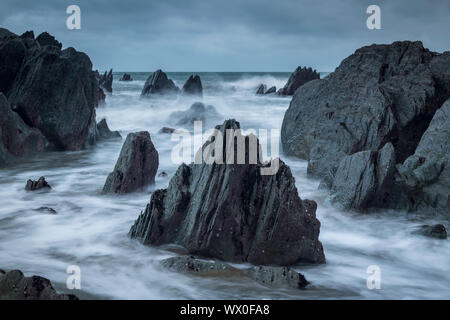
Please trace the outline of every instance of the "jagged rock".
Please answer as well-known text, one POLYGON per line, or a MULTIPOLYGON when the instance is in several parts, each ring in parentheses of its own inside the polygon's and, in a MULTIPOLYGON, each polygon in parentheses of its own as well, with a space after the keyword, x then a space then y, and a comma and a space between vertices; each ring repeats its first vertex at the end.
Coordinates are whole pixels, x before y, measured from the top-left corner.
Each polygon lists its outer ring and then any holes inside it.
POLYGON ((99 85, 98 90, 98 99, 97 106, 100 105, 104 104, 106 99, 106 96, 102 88, 99 85))
POLYGON ((45 177, 40 177, 39 180, 35 181, 34 181, 30 179, 27 182, 25 189, 29 191, 35 191, 41 189, 48 188, 46 189, 51 189, 51 187, 47 182, 45 179, 45 177))
POLYGON ((440 239, 447 239, 447 231, 444 225, 440 224, 435 224, 437 225, 426 225, 420 226, 417 230, 412 233, 417 234, 419 234, 428 237, 440 239))
POLYGON ((205 106, 202 102, 197 102, 193 104, 188 110, 182 111, 177 111, 172 113, 169 117, 170 121, 178 126, 182 126, 192 124, 196 121, 200 121, 204 122, 208 121, 217 120, 221 116, 212 105, 205 106))
POLYGON ((112 131, 110 130, 106 121, 106 119, 102 119, 97 125, 98 137, 99 140, 104 139, 102 140, 108 139, 112 139, 116 138, 120 139, 122 138, 119 132, 117 131, 112 131))
POLYGON ((173 128, 168 127, 164 127, 160 129, 159 132, 159 133, 163 133, 170 134, 174 132, 176 130, 173 128))
POLYGON ((172 80, 168 79, 167 75, 160 69, 150 75, 146 81, 143 89, 140 96, 146 96, 154 94, 174 94, 179 92, 179 88, 176 86, 172 80))
POLYGON ((29 127, 39 129, 51 146, 64 150, 77 150, 83 147, 90 141, 95 141, 95 137, 91 136, 95 127, 95 107, 98 101, 97 83, 91 62, 88 56, 71 48, 61 50, 60 43, 47 33, 43 33, 35 39, 32 33, 25 34, 20 37, 11 33, 3 32, 6 36, 2 37, 0 41, 0 90, 4 93, 13 109, 29 127))
POLYGON ((105 71, 105 73, 104 74, 99 76, 98 80, 100 87, 107 91, 107 92, 112 93, 112 89, 113 77, 112 70, 111 68, 109 72, 105 71))
POLYGON ((121 81, 131 81, 133 80, 130 74, 124 73, 123 76, 118 80, 121 81))
POLYGON ((5 96, 0 92, 0 166, 4 165, 12 161, 17 157, 26 157, 44 150, 45 140, 39 130, 33 129, 26 125, 17 113, 11 110, 11 108, 5 96))
POLYGON ((41 207, 33 210, 36 210, 34 211, 45 212, 51 214, 57 214, 56 210, 52 209, 54 208, 46 207, 41 207))
MULTIPOLYGON (((320 224, 315 215, 317 204, 313 201, 300 199, 294 179, 288 166, 280 160, 278 171, 272 175, 262 175, 261 170, 267 166, 259 162, 261 156, 250 154, 249 150, 251 141, 258 145, 251 136, 243 137, 237 131, 236 138, 246 140, 245 164, 209 164, 204 161, 200 164, 181 165, 171 180, 167 189, 154 191, 150 202, 130 230, 130 237, 138 239, 147 245, 177 244, 184 247, 191 253, 228 261, 241 262, 246 261, 254 264, 289 265, 301 261, 316 263, 324 263, 325 259, 322 246, 318 239, 320 224), (249 163, 251 159, 255 160, 254 164, 249 163)), ((226 129, 236 130, 240 129, 239 123, 234 120, 226 120, 223 125, 215 127, 223 134, 222 144, 226 146, 226 129)), ((204 145, 197 155, 213 148, 212 141, 204 145)), ((223 155, 223 159, 231 157, 229 145, 223 155)), ((235 144, 234 163, 238 157, 235 144)))
POLYGON ((273 288, 288 287, 296 289, 304 289, 309 283, 303 275, 288 267, 280 267, 260 266, 250 268, 247 272, 251 278, 263 285, 269 287, 273 288))
MULTIPOLYGON (((309 82, 297 90, 285 115, 282 127, 281 138, 283 149, 286 154, 308 160, 308 174, 322 179, 326 186, 331 187, 337 170, 344 158, 365 151, 377 152, 390 141, 395 151, 395 160, 397 165, 403 163, 409 156, 413 155, 420 140, 436 111, 450 95, 450 52, 442 54, 435 53, 423 48, 422 43, 404 41, 386 45, 373 45, 359 49, 352 55, 345 59, 335 71, 323 79, 309 82)), ((384 188, 379 189, 387 201, 375 203, 377 207, 400 207, 407 210, 407 197, 400 192, 401 181, 389 181, 395 187, 386 194, 384 188)), ((421 195, 411 193, 413 202, 417 201, 421 195)))
POLYGON ((312 70, 312 68, 303 68, 299 66, 291 75, 287 82, 285 86, 278 91, 278 95, 294 95, 297 89, 302 86, 308 82, 313 80, 320 79, 320 74, 315 71, 317 70, 312 70))
POLYGON ((118 159, 114 169, 108 176, 103 189, 103 193, 114 193, 123 194, 132 192, 143 188, 148 185, 153 184, 159 163, 158 153, 152 142, 148 132, 144 131, 136 133, 129 133, 123 145, 118 159))
POLYGON ((197 75, 191 75, 186 82, 183 87, 182 92, 185 94, 202 96, 203 92, 203 90, 201 80, 199 76, 197 75))
POLYGON ((269 94, 276 93, 276 87, 274 86, 270 87, 264 94, 269 94))
POLYGON ((260 84, 258 88, 257 87, 256 95, 263 95, 265 93, 266 89, 266 85, 264 84, 260 84))
POLYGON ((0 270, 0 300, 79 300, 74 294, 58 294, 48 279, 39 276, 25 277, 23 273, 19 270, 14 270, 7 272, 0 270))

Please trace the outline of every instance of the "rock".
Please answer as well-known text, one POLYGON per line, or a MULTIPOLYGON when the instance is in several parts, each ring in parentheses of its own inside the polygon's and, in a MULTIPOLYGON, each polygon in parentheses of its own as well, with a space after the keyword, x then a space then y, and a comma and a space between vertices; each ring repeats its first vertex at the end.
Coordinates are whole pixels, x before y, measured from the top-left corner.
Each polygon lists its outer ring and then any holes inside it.
POLYGON ((320 79, 320 74, 310 68, 303 68, 299 66, 291 75, 287 82, 285 86, 278 91, 278 95, 294 95, 297 89, 302 86, 308 82, 313 80, 320 79))
POLYGON ((210 105, 206 106, 202 102, 197 102, 193 104, 188 110, 182 111, 177 111, 170 114, 169 119, 178 126, 182 126, 192 124, 196 121, 200 121, 204 122, 212 120, 216 120, 221 117, 214 107, 210 105))
POLYGON ((113 77, 112 70, 111 68, 109 72, 105 71, 106 72, 102 75, 98 77, 100 78, 98 79, 100 87, 107 91, 107 92, 112 93, 112 89, 113 77))
POLYGON ((168 79, 167 75, 160 69, 150 75, 146 81, 143 89, 140 96, 146 96, 154 94, 174 94, 179 92, 179 88, 176 86, 172 80, 168 79))
POLYGON ((257 89, 256 94, 257 95, 263 95, 265 93, 266 89, 266 85, 262 84, 261 83, 257 89))
MULTIPOLYGON (((391 143, 395 152, 395 161, 397 166, 413 155, 423 135, 436 111, 450 95, 450 83, 446 82, 450 73, 450 53, 438 54, 423 48, 422 43, 405 41, 386 45, 373 45, 361 48, 344 60, 336 70, 325 78, 308 82, 297 90, 284 117, 281 134, 281 139, 284 152, 288 155, 308 160, 308 172, 310 176, 321 178, 324 184, 329 187, 342 182, 333 182, 336 173, 344 158, 363 152, 379 152, 387 143, 391 143)), ((398 172, 384 182, 394 187, 386 194, 386 188, 376 185, 369 189, 377 189, 376 195, 377 199, 383 198, 387 201, 376 201, 375 207, 410 209, 407 198, 401 191, 402 183, 397 180, 398 172)), ((413 202, 422 202, 420 193, 411 192, 413 202)), ((357 202, 366 207, 367 201, 357 202)), ((409 168, 414 163, 408 163, 409 168)))
POLYGON ((158 176, 161 177, 167 177, 168 173, 167 175, 167 172, 163 171, 159 173, 158 176))
POLYGON ((274 86, 270 87, 264 94, 269 94, 276 93, 276 87, 274 86))
POLYGON ((199 76, 197 75, 191 75, 186 82, 183 87, 182 92, 185 94, 202 96, 203 92, 203 90, 201 80, 199 76))
POLYGON ((12 111, 10 106, 5 96, 0 92, 0 167, 12 161, 18 157, 26 157, 43 151, 45 146, 45 139, 39 130, 31 128, 27 125, 24 122, 16 112, 12 111))
POLYGON ((56 210, 52 209, 54 208, 46 207, 39 207, 41 208, 34 209, 34 211, 45 212, 51 214, 57 214, 56 210))
POLYGON ((165 268, 171 271, 184 274, 188 274, 205 277, 235 277, 248 278, 257 282, 264 286, 271 288, 282 288, 284 287, 298 289, 304 289, 309 283, 302 274, 296 272, 288 267, 280 267, 260 266, 243 269, 238 269, 226 263, 213 260, 198 259, 193 256, 176 256, 161 261, 161 265, 165 268))
POLYGON ((159 132, 159 133, 163 133, 170 134, 174 132, 176 130, 173 128, 168 127, 164 127, 160 129, 159 132))
POLYGON ((98 138, 99 140, 114 139, 114 138, 119 139, 121 139, 122 138, 119 132, 117 131, 111 131, 108 126, 106 120, 107 119, 103 119, 97 124, 98 138))
POLYGON ((123 76, 118 80, 121 81, 131 81, 133 80, 130 74, 124 73, 123 76))
POLYGON ((426 225, 420 226, 417 230, 412 233, 417 234, 433 238, 442 239, 447 239, 447 231, 444 225, 440 224, 435 224, 437 225, 426 225))
POLYGON ((288 267, 280 267, 260 266, 250 268, 247 272, 250 277, 261 284, 268 287, 275 288, 287 287, 297 289, 304 289, 309 283, 303 275, 288 267))
POLYGON ((74 294, 58 294, 48 279, 39 276, 25 277, 23 273, 18 270, 13 270, 7 273, 0 269, 0 300, 79 300, 74 294))
POLYGON ((84 147, 90 141, 95 141, 94 131, 95 127, 95 107, 98 102, 98 84, 93 71, 91 62, 88 56, 71 48, 61 50, 61 44, 46 32, 34 39, 32 32, 19 36, 9 33, 0 40, 0 90, 4 93, 13 109, 28 126, 41 132, 52 147, 63 150, 78 150, 84 147))
MULTIPOLYGON (((261 175, 261 169, 266 166, 260 163, 249 164, 250 155, 248 150, 251 136, 243 137, 237 131, 237 138, 246 140, 245 164, 207 164, 204 160, 201 164, 181 165, 171 180, 167 189, 154 191, 151 201, 132 227, 129 235, 147 245, 175 244, 184 247, 192 254, 221 259, 225 261, 242 262, 265 265, 289 265, 302 261, 314 263, 324 263, 325 259, 322 246, 318 239, 320 224, 315 215, 317 204, 313 201, 301 200, 289 167, 280 160, 278 171, 272 175, 261 175)), ((216 128, 223 134, 223 145, 226 146, 226 129, 236 130, 240 129, 239 123, 234 120, 226 120, 223 125, 216 128)), ((211 141, 198 152, 209 150, 211 141)), ((224 152, 225 160, 228 153, 224 152)))
POLYGON ((99 85, 98 90, 98 99, 97 106, 100 105, 101 105, 105 103, 106 96, 102 88, 99 85))
POLYGON ((114 193, 121 194, 130 193, 137 190, 142 189, 148 185, 153 184, 159 163, 158 153, 152 142, 148 132, 144 131, 136 133, 129 133, 123 145, 118 159, 113 172, 109 174, 103 189, 103 193, 114 193))
POLYGON ((46 188, 51 189, 51 187, 47 182, 45 179, 45 177, 40 177, 39 180, 35 181, 31 180, 32 179, 28 180, 25 189, 28 191, 35 191, 37 190, 46 188))

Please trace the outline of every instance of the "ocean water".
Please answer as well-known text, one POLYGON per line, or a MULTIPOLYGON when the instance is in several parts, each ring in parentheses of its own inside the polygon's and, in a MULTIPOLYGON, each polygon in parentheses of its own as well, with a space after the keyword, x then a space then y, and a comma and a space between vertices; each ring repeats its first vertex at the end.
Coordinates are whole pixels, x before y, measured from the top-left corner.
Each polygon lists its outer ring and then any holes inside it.
MULTIPOLYGON (((122 196, 101 195, 101 191, 108 173, 112 171, 124 141, 108 141, 78 152, 52 152, 18 162, 6 168, 0 168, 0 269, 21 269, 28 275, 35 274, 50 278, 58 290, 69 292, 65 287, 68 266, 77 264, 81 269, 81 290, 73 292, 82 298, 127 299, 340 299, 344 298, 365 299, 450 299, 450 240, 434 240, 410 233, 421 224, 448 223, 441 218, 425 217, 397 211, 382 211, 364 215, 340 211, 328 203, 326 192, 318 190, 319 182, 306 177, 306 161, 285 157, 281 151, 281 157, 292 169, 301 198, 318 201, 317 215, 321 223, 320 239, 324 246, 327 263, 323 265, 300 265, 293 267, 304 274, 311 283, 307 290, 271 289, 237 278, 204 278, 168 272, 159 266, 159 261, 176 254, 161 248, 148 247, 128 238, 127 233, 141 211, 149 201, 152 190, 165 188, 179 165, 171 161, 171 151, 176 142, 170 140, 170 135, 158 132, 164 126, 174 126, 169 116, 174 111, 186 110, 196 99, 182 97, 140 99, 140 92, 149 73, 132 73, 133 82, 118 82, 122 72, 114 75, 113 94, 107 96, 106 104, 97 109, 97 120, 106 118, 111 129, 120 131, 123 137, 134 131, 148 130, 160 156, 160 171, 165 171, 169 176, 156 178, 156 185, 143 192, 122 196), (50 192, 25 192, 24 187, 28 178, 36 179, 44 175, 53 188, 50 192), (380 271, 381 289, 367 289, 368 266, 377 266, 380 271), (44 206, 53 207, 58 213, 54 215, 32 210, 44 206)), ((271 96, 255 96, 256 87, 261 83, 282 87, 288 79, 290 73, 199 73, 203 82, 204 92, 203 102, 215 106, 221 117, 206 125, 211 127, 229 118, 237 119, 243 128, 279 129, 291 98, 271 96)), ((191 73, 168 73, 180 88, 191 73)))

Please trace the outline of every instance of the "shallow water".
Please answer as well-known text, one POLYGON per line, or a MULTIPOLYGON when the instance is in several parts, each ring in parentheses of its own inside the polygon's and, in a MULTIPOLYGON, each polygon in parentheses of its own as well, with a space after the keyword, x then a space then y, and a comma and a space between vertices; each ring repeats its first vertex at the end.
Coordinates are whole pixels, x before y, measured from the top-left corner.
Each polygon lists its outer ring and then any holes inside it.
MULTIPOLYGON (((165 188, 178 166, 171 161, 171 151, 176 142, 170 140, 170 135, 158 133, 162 126, 172 126, 168 116, 172 112, 186 109, 195 101, 187 98, 161 99, 140 99, 139 94, 149 73, 132 73, 133 82, 119 82, 120 74, 115 75, 112 95, 107 95, 107 104, 97 109, 97 119, 106 118, 111 130, 120 130, 123 137, 130 132, 148 129, 160 156, 160 171, 166 171, 169 177, 156 177, 156 185, 143 192, 121 197, 100 195, 107 174, 113 169, 123 141, 102 142, 93 148, 77 152, 52 152, 0 169, 0 267, 4 269, 22 269, 27 275, 36 274, 50 278, 62 291, 67 278, 66 269, 69 265, 78 265, 81 269, 82 292, 73 292, 81 297, 123 299, 279 299, 343 298, 372 299, 435 299, 450 298, 450 240, 437 240, 410 234, 417 226, 428 223, 449 223, 437 218, 426 218, 397 211, 381 212, 364 215, 342 212, 327 203, 326 192, 318 190, 319 182, 306 177, 306 162, 281 156, 291 167, 301 197, 318 201, 317 215, 321 223, 321 238, 328 264, 318 266, 300 265, 295 267, 312 283, 308 290, 268 289, 243 279, 193 277, 167 272, 159 267, 158 261, 175 254, 161 249, 147 247, 127 237, 128 231, 140 212, 149 201, 151 192, 156 188, 165 188), (43 175, 53 187, 51 191, 30 193, 23 189, 28 178, 36 179, 43 175), (381 271, 381 289, 369 290, 366 285, 367 267, 377 265, 381 271), (58 212, 54 215, 32 210, 44 206, 52 207, 58 212)), ((214 105, 223 118, 207 125, 211 127, 228 118, 237 118, 243 128, 280 129, 284 113, 291 99, 271 96, 258 97, 253 94, 260 82, 281 87, 290 75, 286 73, 200 73, 204 88, 204 103, 214 105)), ((189 73, 168 73, 181 88, 189 73)))

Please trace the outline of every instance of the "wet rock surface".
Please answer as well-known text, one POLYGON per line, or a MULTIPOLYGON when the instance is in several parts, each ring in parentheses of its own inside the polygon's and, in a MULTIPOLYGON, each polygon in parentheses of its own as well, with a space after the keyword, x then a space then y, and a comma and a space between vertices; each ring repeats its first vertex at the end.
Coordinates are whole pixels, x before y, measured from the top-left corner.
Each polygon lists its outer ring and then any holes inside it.
POLYGON ((112 131, 110 130, 106 121, 106 119, 102 119, 97 125, 97 136, 99 140, 116 139, 120 139, 122 138, 119 132, 117 131, 112 131))
POLYGON ((266 85, 264 84, 260 84, 256 91, 256 95, 263 95, 265 93, 266 89, 266 85))
POLYGON ((7 272, 0 270, 0 300, 79 300, 74 294, 58 294, 48 279, 37 276, 25 277, 23 273, 18 270, 14 270, 7 272))
POLYGON ((31 179, 27 181, 25 188, 28 191, 34 191, 42 189, 51 189, 51 187, 47 182, 45 179, 45 177, 40 177, 37 181, 31 180, 31 179))
MULTIPOLYGON (((308 174, 322 179, 324 185, 330 188, 334 185, 343 185, 343 179, 349 171, 350 162, 358 166, 358 172, 362 174, 359 179, 355 173, 348 176, 353 187, 362 187, 360 200, 353 201, 352 208, 364 209, 368 206, 413 210, 420 208, 448 212, 448 196, 437 190, 445 186, 448 191, 448 177, 440 165, 441 161, 433 160, 433 154, 440 154, 441 158, 448 159, 448 152, 441 147, 442 142, 427 141, 427 157, 419 155, 423 152, 418 146, 436 112, 450 95, 449 75, 450 71, 450 53, 438 54, 424 48, 421 42, 402 41, 387 45, 374 45, 361 48, 344 60, 335 71, 323 79, 311 81, 297 90, 285 115, 282 127, 281 137, 284 153, 308 160, 308 174), (396 168, 395 173, 380 183, 376 179, 377 162, 373 157, 388 143, 393 144, 396 168), (429 176, 416 184, 407 181, 408 172, 426 170, 435 166, 432 180, 429 176), (378 199, 373 203, 364 200, 370 193, 378 199), (429 159, 423 168, 420 157, 429 159)), ((441 111, 441 117, 434 122, 449 123, 441 111)), ((439 135, 445 138, 445 129, 439 135)), ((349 202, 343 201, 346 208, 349 202)))
POLYGON ((447 231, 444 225, 440 224, 435 224, 437 225, 426 225, 420 226, 417 230, 412 233, 417 234, 419 234, 427 237, 441 239, 447 239, 447 231))
POLYGON ((182 93, 184 94, 202 96, 203 94, 203 89, 201 80, 199 75, 191 75, 185 83, 182 89, 182 93))
POLYGON ((121 81, 131 81, 133 80, 130 74, 124 73, 123 76, 118 80, 121 81))
POLYGON ((146 81, 143 89, 140 96, 148 96, 154 94, 162 94, 160 95, 169 94, 177 94, 180 90, 174 83, 171 79, 168 79, 167 75, 160 69, 150 75, 146 81))
MULTIPOLYGON (((315 263, 324 263, 325 259, 322 246, 318 239, 320 224, 315 215, 317 204, 313 201, 300 199, 294 179, 288 166, 280 160, 279 169, 274 175, 261 175, 261 168, 266 166, 258 162, 250 165, 248 149, 251 137, 242 137, 246 142, 245 164, 201 164, 181 165, 171 180, 167 189, 154 191, 150 202, 130 230, 130 236, 139 240, 148 245, 176 244, 185 248, 192 254, 216 258, 226 261, 243 262, 265 265, 290 265, 300 261, 315 263)), ((240 129, 240 124, 234 120, 228 120, 216 128, 225 135, 226 129, 240 129)), ((206 143, 201 150, 212 147, 211 143, 206 143)), ((225 152, 223 160, 228 156, 225 152)))
POLYGON ((302 86, 308 82, 313 80, 320 79, 320 74, 315 71, 317 70, 312 70, 312 68, 301 67, 299 66, 291 75, 287 82, 285 86, 278 91, 278 95, 294 95, 297 89, 302 86))
POLYGON ((110 69, 109 72, 107 71, 104 72, 104 74, 98 76, 98 81, 101 88, 110 93, 112 93, 112 88, 113 78, 112 69, 110 69))
POLYGON ((108 176, 103 189, 103 193, 112 193, 123 194, 135 191, 140 190, 149 185, 154 183, 155 176, 157 172, 159 163, 159 158, 158 153, 152 142, 148 132, 144 131, 143 132, 133 133, 129 133, 123 145, 118 159, 114 169, 108 176))

